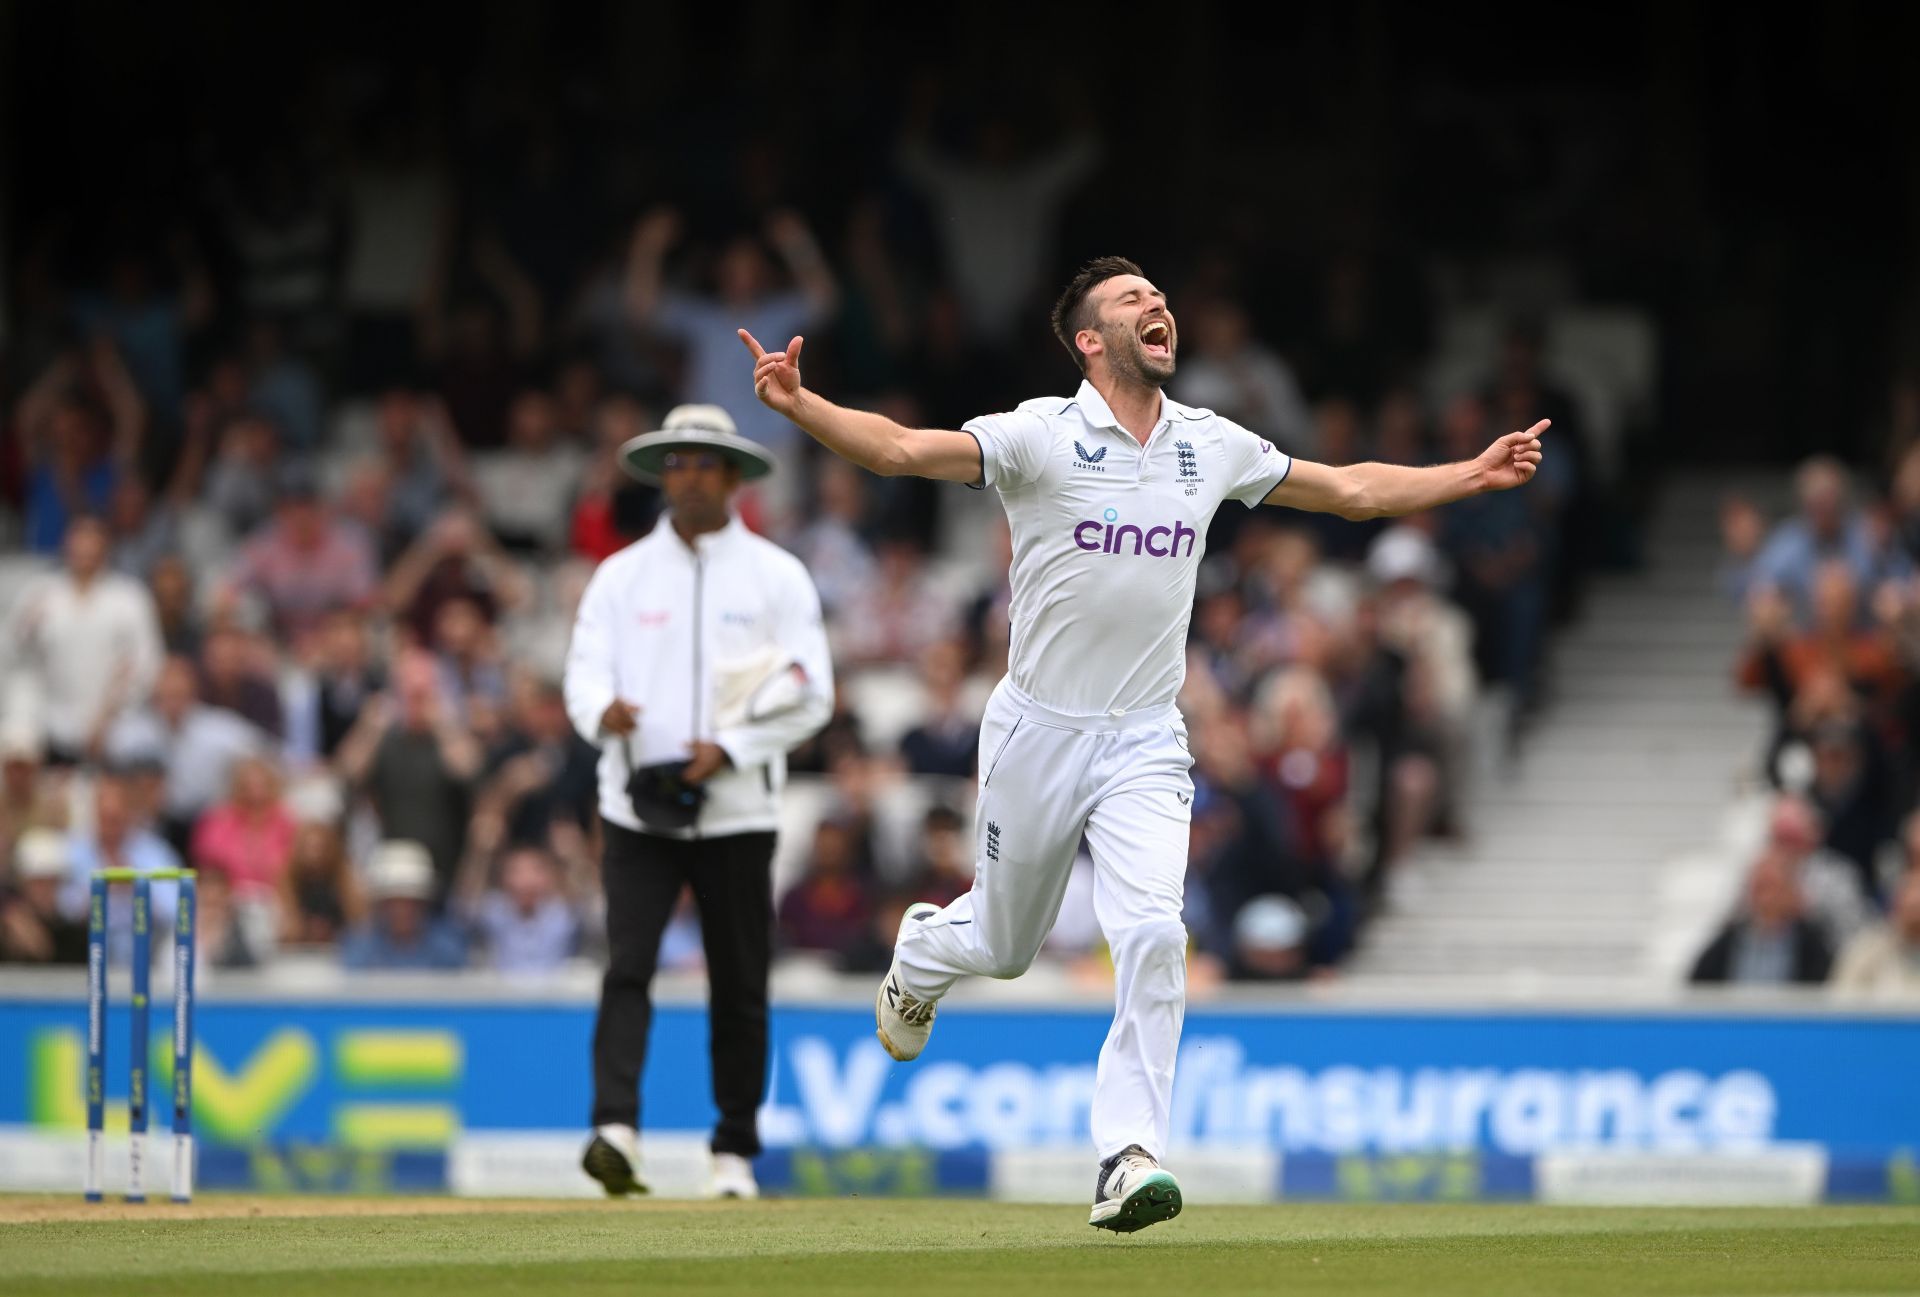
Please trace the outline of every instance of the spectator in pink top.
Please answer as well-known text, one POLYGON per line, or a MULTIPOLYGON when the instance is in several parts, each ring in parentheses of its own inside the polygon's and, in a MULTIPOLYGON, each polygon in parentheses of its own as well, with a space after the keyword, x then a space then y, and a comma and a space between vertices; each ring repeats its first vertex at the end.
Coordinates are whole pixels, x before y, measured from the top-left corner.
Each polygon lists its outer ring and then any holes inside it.
POLYGON ((370 541, 359 529, 334 518, 319 497, 317 481, 308 469, 299 466, 284 475, 273 521, 246 542, 230 580, 231 590, 254 594, 266 602, 281 637, 293 640, 318 627, 326 613, 344 607, 358 607, 370 601, 378 586, 374 552, 370 541))
POLYGON ((279 777, 273 766, 263 757, 246 757, 234 763, 228 800, 210 810, 199 822, 192 837, 191 856, 197 868, 226 875, 241 903, 270 902, 278 895, 281 878, 291 857, 297 827, 293 816, 280 799, 279 777))

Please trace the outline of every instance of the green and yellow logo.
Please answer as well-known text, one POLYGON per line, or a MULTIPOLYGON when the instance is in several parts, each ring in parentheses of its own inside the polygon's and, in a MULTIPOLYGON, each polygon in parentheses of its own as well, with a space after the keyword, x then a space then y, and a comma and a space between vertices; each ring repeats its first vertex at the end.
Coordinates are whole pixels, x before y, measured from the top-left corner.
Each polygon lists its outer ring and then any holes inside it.
MULTIPOLYGON (((193 1101, 195 1129, 212 1142, 251 1145, 275 1138, 291 1111, 329 1079, 340 1094, 329 1113, 333 1136, 341 1146, 363 1150, 444 1149, 459 1132, 458 1108, 451 1100, 464 1070, 464 1055, 458 1035, 442 1031, 360 1029, 337 1032, 326 1052, 308 1030, 287 1026, 271 1033, 231 1070, 201 1042, 195 1042, 193 1061, 193 1101), (382 1098, 355 1098, 368 1091, 380 1091, 382 1098)), ((98 1083, 86 1073, 84 1034, 65 1027, 39 1031, 29 1046, 28 1112, 33 1125, 70 1129, 84 1128, 86 1085, 98 1083)), ((174 1082, 170 1039, 153 1041, 150 1074, 169 1090, 174 1082)), ((125 1104, 109 1105, 108 1129, 127 1127, 125 1104)))

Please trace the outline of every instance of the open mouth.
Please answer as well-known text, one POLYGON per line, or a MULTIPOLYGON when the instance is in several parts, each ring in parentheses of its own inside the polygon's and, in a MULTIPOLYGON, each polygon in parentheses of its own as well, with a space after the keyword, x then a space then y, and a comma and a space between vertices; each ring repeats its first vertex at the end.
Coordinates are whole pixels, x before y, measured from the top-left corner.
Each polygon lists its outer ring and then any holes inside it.
POLYGON ((1140 342, 1148 356, 1163 359, 1171 357, 1173 338, 1172 330, 1167 320, 1157 319, 1146 324, 1140 334, 1140 342))

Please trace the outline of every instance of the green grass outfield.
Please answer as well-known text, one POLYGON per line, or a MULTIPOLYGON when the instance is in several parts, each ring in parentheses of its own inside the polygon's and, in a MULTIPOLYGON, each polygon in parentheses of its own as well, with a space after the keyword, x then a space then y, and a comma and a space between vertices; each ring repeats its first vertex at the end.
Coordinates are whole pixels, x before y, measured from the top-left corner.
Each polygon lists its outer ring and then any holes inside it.
POLYGON ((404 1292, 478 1297, 505 1292, 757 1294, 1019 1295, 1332 1294, 1920 1294, 1920 1209, 1886 1207, 1779 1209, 1589 1209, 1528 1206, 1364 1205, 1196 1206, 1174 1221, 1122 1238, 1088 1228, 1083 1207, 863 1199, 757 1203, 479 1203, 447 1201, 208 1198, 188 1208, 80 1205, 74 1198, 0 1198, 0 1294, 100 1293, 357 1297, 404 1292))

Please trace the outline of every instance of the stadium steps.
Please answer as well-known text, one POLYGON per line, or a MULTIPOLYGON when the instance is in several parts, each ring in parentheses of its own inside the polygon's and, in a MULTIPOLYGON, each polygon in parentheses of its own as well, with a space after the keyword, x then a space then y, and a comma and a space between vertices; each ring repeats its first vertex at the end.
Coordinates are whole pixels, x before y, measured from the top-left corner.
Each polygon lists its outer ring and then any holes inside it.
POLYGON ((1541 994, 1605 984, 1627 991, 1667 986, 1699 931, 1717 921, 1727 884, 1726 854, 1716 850, 1765 734, 1765 710, 1738 696, 1731 673, 1742 634, 1742 615, 1721 590, 1716 510, 1728 479, 1699 473, 1670 481, 1646 530, 1646 570, 1597 580, 1579 621, 1553 645, 1548 702, 1511 763, 1501 757, 1499 742, 1486 741, 1466 795, 1465 840, 1424 844, 1393 878, 1385 908, 1346 971, 1356 990, 1409 985, 1524 988, 1541 994))

